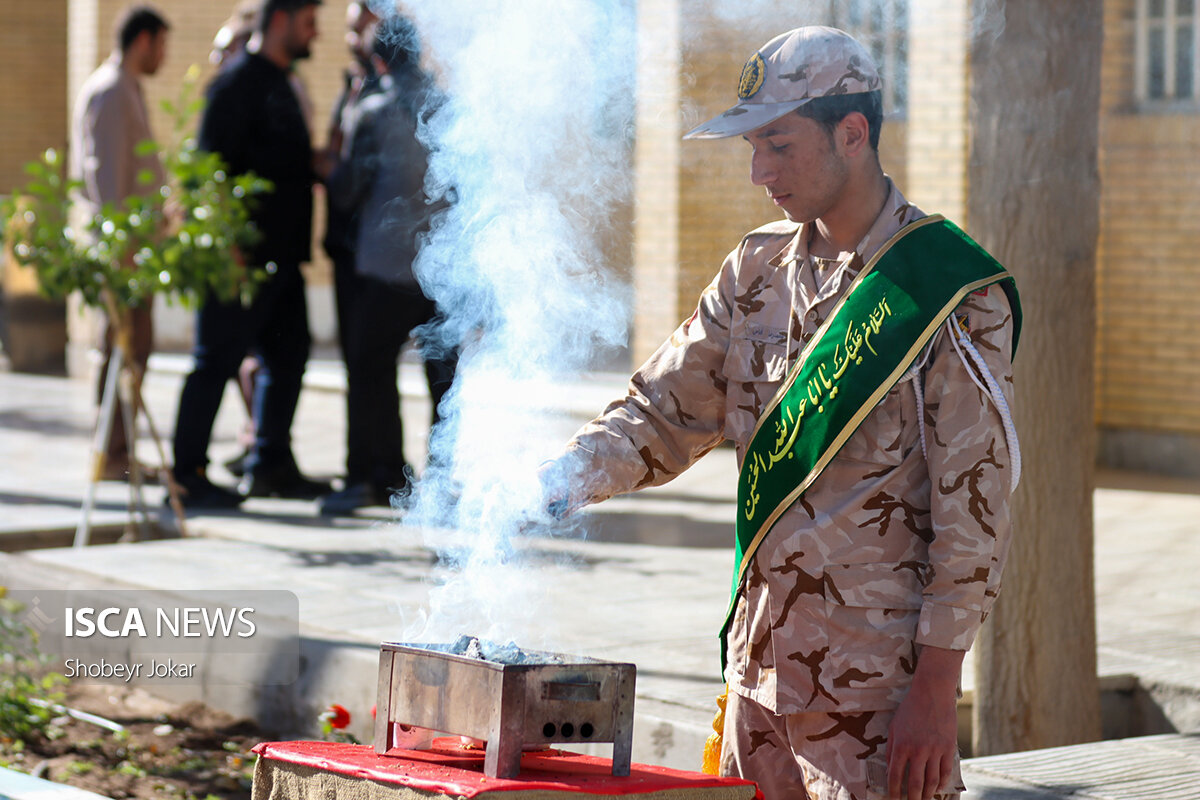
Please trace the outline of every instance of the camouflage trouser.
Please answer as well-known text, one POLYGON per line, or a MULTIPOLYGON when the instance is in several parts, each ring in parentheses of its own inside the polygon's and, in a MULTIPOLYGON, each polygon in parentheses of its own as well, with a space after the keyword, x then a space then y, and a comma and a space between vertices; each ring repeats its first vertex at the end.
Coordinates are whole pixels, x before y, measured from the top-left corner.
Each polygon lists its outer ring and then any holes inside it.
MULTIPOLYGON (((851 713, 805 713, 777 716, 756 703, 730 691, 726 710, 720 774, 743 777, 755 781, 767 800, 887 800, 886 747, 888 726, 894 714, 892 710, 851 713)), ((956 760, 952 781, 958 791, 936 795, 937 800, 956 800, 964 789, 956 760)))

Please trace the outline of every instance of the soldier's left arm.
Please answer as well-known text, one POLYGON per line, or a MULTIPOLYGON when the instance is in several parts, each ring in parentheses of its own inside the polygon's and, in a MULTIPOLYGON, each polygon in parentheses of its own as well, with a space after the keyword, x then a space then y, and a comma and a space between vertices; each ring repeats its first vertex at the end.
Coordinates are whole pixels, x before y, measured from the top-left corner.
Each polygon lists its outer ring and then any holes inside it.
MULTIPOLYGON (((1011 539, 1010 496, 1013 486, 1013 462, 1000 408, 979 385, 987 385, 986 377, 962 358, 945 326, 935 342, 935 352, 924 383, 927 458, 931 485, 930 514, 933 537, 928 550, 928 569, 917 636, 918 645, 966 651, 997 598, 1011 539)), ((1009 410, 1013 407, 1011 348, 1014 321, 1004 290, 992 285, 984 295, 972 294, 955 313, 965 326, 970 343, 1002 391, 1009 410)))
MULTIPOLYGON (((1012 489, 1013 465, 1000 410, 980 385, 987 386, 986 377, 959 354, 966 346, 955 348, 950 330, 944 327, 937 337, 924 388, 927 457, 931 483, 931 524, 934 534, 929 545, 928 569, 916 641, 921 649, 911 690, 897 711, 889 740, 889 778, 894 797, 929 798, 949 780, 956 746, 956 695, 963 657, 995 601, 1010 542, 1009 497, 1012 489)), ((1011 345, 1014 321, 1004 290, 992 285, 984 294, 973 294, 954 312, 957 321, 1012 408, 1011 345)))

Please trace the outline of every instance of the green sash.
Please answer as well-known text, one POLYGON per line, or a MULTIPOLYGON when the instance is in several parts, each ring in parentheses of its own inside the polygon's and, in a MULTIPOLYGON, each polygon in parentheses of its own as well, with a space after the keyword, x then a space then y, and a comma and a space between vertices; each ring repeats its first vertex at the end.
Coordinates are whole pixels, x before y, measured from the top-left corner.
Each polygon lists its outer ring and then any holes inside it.
POLYGON ((725 665, 725 637, 732 619, 738 589, 755 551, 780 516, 802 496, 864 420, 906 372, 954 309, 971 293, 1002 280, 1014 315, 1013 353, 1020 333, 1021 311, 1013 279, 999 263, 955 225, 936 215, 917 220, 894 235, 862 270, 804 351, 757 423, 739 474, 735 564, 730 603, 721 633, 722 670, 725 665))

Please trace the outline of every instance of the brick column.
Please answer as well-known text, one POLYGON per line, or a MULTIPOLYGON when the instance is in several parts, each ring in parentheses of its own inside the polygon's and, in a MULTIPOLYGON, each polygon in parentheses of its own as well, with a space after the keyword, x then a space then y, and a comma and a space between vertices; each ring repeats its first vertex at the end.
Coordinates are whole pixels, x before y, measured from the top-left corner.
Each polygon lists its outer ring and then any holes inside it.
POLYGON ((0 49, 0 67, 5 77, 4 89, 0 94, 0 117, 4 122, 0 137, 0 194, 8 194, 11 189, 29 180, 23 171, 24 164, 40 156, 47 147, 61 148, 66 140, 65 94, 67 82, 56 66, 65 62, 67 51, 66 23, 67 0, 49 0, 43 3, 31 3, 20 0, 0 0, 0 12, 8 32, 4 48, 0 49))
POLYGON ((907 198, 927 211, 940 213, 960 224, 965 224, 967 191, 966 169, 968 144, 967 103, 968 73, 968 3, 964 0, 912 0, 909 17, 909 99, 907 137, 907 183, 904 191, 907 198))
POLYGON ((639 363, 664 340, 678 323, 679 298, 680 158, 682 127, 678 111, 680 104, 680 23, 676 0, 643 0, 637 4, 639 26, 635 160, 634 285, 633 357, 639 363))
POLYGON ((778 31, 779 20, 722 19, 696 16, 695 5, 681 0, 643 0, 638 4, 639 52, 637 135, 635 154, 636 195, 633 358, 636 363, 648 356, 694 309, 699 296, 745 233, 782 215, 749 179, 749 149, 739 138, 711 141, 681 141, 682 135, 693 126, 735 104, 737 81, 746 58, 778 31))
MULTIPOLYGON (((66 106, 67 135, 69 139, 72 113, 75 101, 84 82, 111 50, 113 38, 112 27, 114 10, 106 8, 107 0, 68 0, 66 77, 67 81, 66 106)), ((93 367, 89 354, 97 345, 105 316, 97 309, 85 306, 77 293, 68 298, 66 365, 69 374, 78 377, 90 377, 93 367)))

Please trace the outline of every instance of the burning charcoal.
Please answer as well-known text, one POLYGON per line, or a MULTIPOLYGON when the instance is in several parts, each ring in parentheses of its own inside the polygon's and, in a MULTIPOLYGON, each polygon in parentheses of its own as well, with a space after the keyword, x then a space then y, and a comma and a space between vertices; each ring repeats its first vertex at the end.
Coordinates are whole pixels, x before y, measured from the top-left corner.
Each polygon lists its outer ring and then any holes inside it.
POLYGON ((456 655, 461 655, 470 658, 481 660, 486 660, 483 653, 480 641, 477 637, 465 635, 461 635, 449 648, 449 652, 456 655))
POLYGON ((507 645, 497 645, 493 643, 485 643, 489 646, 486 652, 488 660, 505 664, 521 664, 530 663, 530 660, 526 653, 519 648, 516 644, 510 641, 507 645))
POLYGON ((524 650, 511 641, 502 645, 495 642, 468 635, 461 635, 451 644, 423 644, 418 646, 431 651, 441 652, 472 659, 507 665, 567 664, 571 657, 556 653, 524 650))

